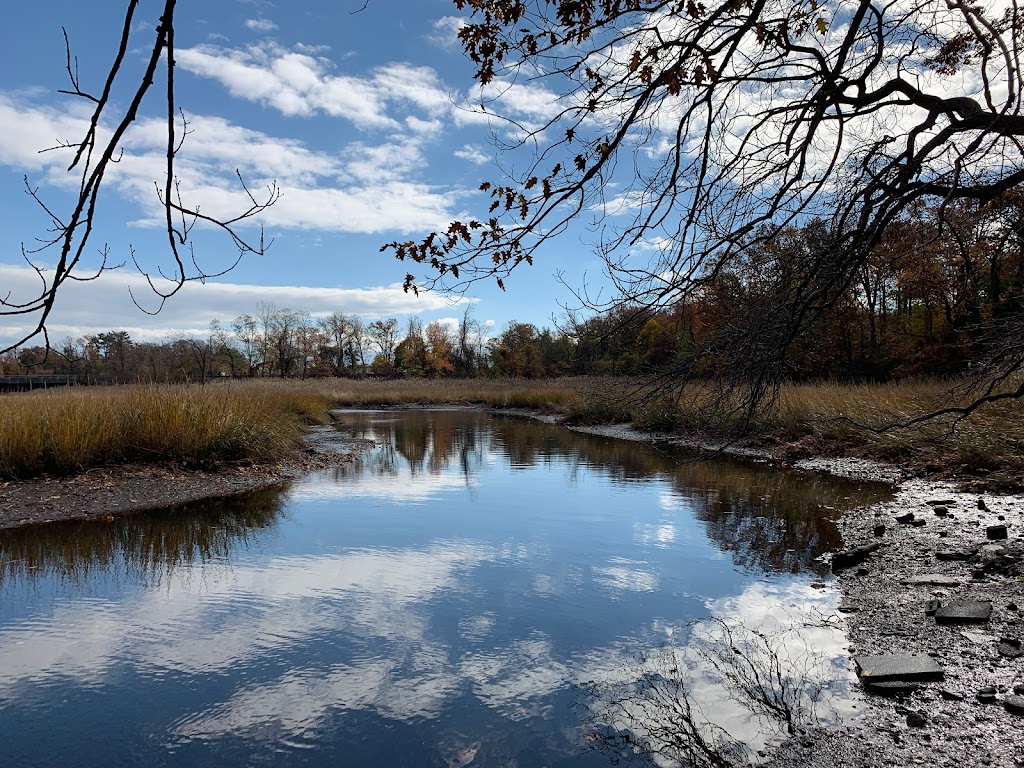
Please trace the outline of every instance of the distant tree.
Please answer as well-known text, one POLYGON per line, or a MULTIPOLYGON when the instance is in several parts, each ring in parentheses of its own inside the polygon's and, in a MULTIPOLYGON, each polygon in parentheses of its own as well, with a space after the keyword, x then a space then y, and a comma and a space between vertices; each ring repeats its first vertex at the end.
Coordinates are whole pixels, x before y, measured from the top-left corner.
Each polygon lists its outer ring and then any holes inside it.
POLYGON ((246 375, 253 376, 265 363, 265 358, 261 356, 262 344, 257 320, 250 315, 242 314, 233 321, 232 328, 236 339, 247 367, 246 375))
POLYGON ((426 325, 425 332, 424 375, 431 378, 439 378, 451 375, 454 370, 454 363, 453 359, 454 347, 452 335, 448 327, 436 320, 426 325))
POLYGON ((378 351, 377 358, 382 361, 382 366, 390 369, 394 364, 396 346, 397 342, 398 325, 394 317, 386 320, 377 320, 368 324, 367 332, 370 342, 378 351))

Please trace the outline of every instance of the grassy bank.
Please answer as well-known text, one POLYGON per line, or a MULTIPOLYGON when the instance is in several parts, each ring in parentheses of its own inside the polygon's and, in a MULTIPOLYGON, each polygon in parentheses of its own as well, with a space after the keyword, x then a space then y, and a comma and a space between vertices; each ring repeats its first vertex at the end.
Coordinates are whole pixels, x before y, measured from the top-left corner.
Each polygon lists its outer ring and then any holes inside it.
POLYGON ((132 462, 180 463, 194 466, 247 458, 265 460, 283 457, 301 441, 301 421, 326 421, 328 408, 323 400, 300 392, 231 388, 171 386, 133 386, 54 390, 4 396, 0 401, 0 479, 32 477, 44 473, 67 474, 91 467, 132 462))
MULTIPOLYGON (((719 429, 710 393, 694 388, 677 397, 645 401, 635 398, 635 383, 620 379, 572 378, 555 380, 439 380, 363 381, 341 380, 215 382, 205 386, 147 386, 70 389, 0 397, 0 479, 29 477, 44 473, 67 474, 89 467, 129 462, 176 462, 199 467, 237 459, 274 460, 287 455, 300 443, 302 423, 326 423, 330 408, 419 405, 471 405, 500 408, 521 408, 565 415, 574 423, 631 422, 641 428, 668 431, 693 437, 715 437, 719 429)), ((985 476, 992 486, 1020 487, 1024 472, 1024 406, 1014 400, 984 408, 962 422, 934 421, 913 428, 876 431, 870 427, 901 421, 948 402, 949 384, 933 380, 877 385, 812 384, 786 386, 775 403, 751 425, 749 439, 794 455, 850 453, 906 464, 930 472, 985 476)))
POLYGON ((258 461, 281 459, 301 443, 302 423, 327 423, 330 408, 388 406, 406 404, 460 404, 559 411, 577 398, 581 382, 440 381, 255 380, 211 383, 205 386, 135 386, 60 389, 2 396, 0 400, 0 480, 38 476, 43 473, 68 474, 92 467, 133 462, 176 463, 199 467, 243 459, 258 461))
MULTIPOLYGON (((986 487, 1012 489, 1024 488, 1024 403, 1012 399, 987 405, 963 420, 952 415, 905 427, 897 426, 924 413, 967 402, 948 381, 918 380, 879 384, 850 385, 833 383, 793 384, 783 388, 774 404, 758 416, 749 427, 748 437, 755 443, 780 449, 792 457, 826 454, 851 454, 904 465, 928 474, 984 477, 986 487)), ((657 428, 693 436, 713 435, 718 425, 710 394, 695 389, 670 402, 650 403, 637 407, 631 418, 638 427, 657 428)))

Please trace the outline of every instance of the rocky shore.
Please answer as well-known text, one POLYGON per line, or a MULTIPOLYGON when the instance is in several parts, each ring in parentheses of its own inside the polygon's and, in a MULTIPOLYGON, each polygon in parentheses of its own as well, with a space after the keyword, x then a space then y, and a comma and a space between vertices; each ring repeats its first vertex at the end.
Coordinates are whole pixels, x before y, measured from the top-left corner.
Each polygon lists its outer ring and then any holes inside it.
POLYGON ((985 496, 957 491, 955 485, 910 478, 899 483, 893 500, 850 512, 839 522, 851 559, 833 558, 841 597, 840 610, 847 620, 851 665, 860 672, 865 697, 858 720, 836 729, 808 728, 781 748, 769 765, 861 768, 899 765, 1020 767, 1024 759, 1024 496, 985 496), (880 659, 886 664, 881 685, 868 682, 880 659))
MULTIPOLYGON (((859 459, 822 457, 797 461, 793 468, 894 485, 892 500, 846 512, 838 522, 847 550, 832 557, 842 614, 846 621, 851 669, 860 673, 862 698, 857 719, 839 726, 819 727, 808 723, 769 758, 769 768, 877 768, 908 765, 1024 768, 1024 495, 982 495, 960 491, 955 483, 904 477, 899 468, 859 459), (868 681, 880 670, 882 681, 873 685, 868 681)), ((753 448, 715 446, 644 434, 622 425, 577 428, 585 432, 630 440, 656 440, 687 449, 714 450, 742 458, 783 463, 781 457, 753 448)))

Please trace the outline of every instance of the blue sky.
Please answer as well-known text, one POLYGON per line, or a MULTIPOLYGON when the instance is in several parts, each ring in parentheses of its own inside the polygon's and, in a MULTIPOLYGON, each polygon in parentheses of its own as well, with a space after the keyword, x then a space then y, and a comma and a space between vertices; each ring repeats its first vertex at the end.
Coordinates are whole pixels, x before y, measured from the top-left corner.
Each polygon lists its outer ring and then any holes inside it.
MULTIPOLYGON (((504 130, 470 107, 481 99, 471 80, 472 69, 457 43, 458 13, 451 0, 373 0, 358 14, 359 2, 310 0, 294 4, 256 0, 179 0, 177 14, 178 98, 192 129, 181 154, 179 171, 188 199, 212 213, 238 212, 246 203, 233 174, 238 167, 254 190, 275 179, 284 195, 265 215, 265 227, 275 243, 265 257, 249 257, 225 277, 189 286, 153 318, 134 308, 128 292, 141 278, 130 267, 104 275, 96 282, 71 286, 62 297, 50 324, 52 339, 113 328, 125 329, 141 340, 204 329, 213 317, 227 322, 242 312, 254 313, 260 300, 321 315, 337 310, 371 317, 419 315, 425 320, 459 317, 465 308, 438 294, 415 297, 401 293, 406 266, 378 250, 385 241, 419 238, 456 216, 485 216, 489 200, 477 190, 482 180, 501 178, 495 160, 494 131, 504 130)), ((56 92, 68 86, 61 26, 66 26, 79 66, 83 89, 98 91, 117 44, 125 2, 56 0, 43 4, 15 3, 0 34, 0 294, 24 295, 35 287, 20 255, 20 244, 46 234, 47 218, 24 192, 24 174, 56 212, 68 210, 74 179, 64 172, 69 155, 38 151, 80 135, 89 104, 56 92)), ((160 179, 162 93, 154 88, 138 124, 125 139, 125 157, 108 183, 94 244, 110 243, 112 262, 128 258, 130 245, 149 267, 166 261, 153 184, 160 179)), ((543 325, 573 296, 553 275, 563 270, 570 285, 600 273, 586 228, 564 234, 509 282, 507 294, 484 282, 469 289, 476 319, 499 328, 512 319, 543 325)), ((555 96, 540 85, 519 83, 503 93, 500 110, 526 123, 538 123, 556 107, 555 96)), ((139 72, 162 1, 142 0, 127 66, 139 72)), ((213 231, 195 231, 200 261, 212 271, 234 256, 229 242, 213 231)), ((0 342, 10 339, 27 324, 0 316, 0 342)))

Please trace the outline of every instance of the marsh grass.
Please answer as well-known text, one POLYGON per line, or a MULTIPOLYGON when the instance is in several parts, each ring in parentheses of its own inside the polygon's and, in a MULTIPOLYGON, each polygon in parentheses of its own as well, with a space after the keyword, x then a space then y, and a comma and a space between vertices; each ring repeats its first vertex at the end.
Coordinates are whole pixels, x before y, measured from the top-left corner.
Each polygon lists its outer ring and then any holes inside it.
MULTIPOLYGON (((635 380, 583 377, 551 380, 288 380, 218 381, 202 386, 141 386, 69 389, 0 396, 0 479, 30 477, 43 473, 66 474, 97 466, 130 462, 178 463, 200 467, 238 459, 277 460, 291 453, 301 441, 302 424, 329 422, 331 408, 458 405, 531 410, 561 415, 574 423, 631 422, 638 427, 699 437, 721 437, 727 426, 709 388, 692 387, 673 397, 638 398, 635 380)), ((966 420, 936 420, 911 428, 880 429, 951 402, 951 384, 928 380, 883 384, 795 384, 784 387, 775 402, 751 423, 744 437, 766 446, 781 447, 791 455, 854 453, 907 464, 929 471, 991 474, 995 485, 1020 486, 1024 471, 1024 405, 1013 400, 983 408, 966 420)))
POLYGON ((167 386, 131 386, 127 387, 80 388, 4 396, 0 402, 0 478, 30 477, 43 473, 68 474, 90 467, 131 462, 176 462, 188 465, 205 465, 246 458, 262 460, 284 457, 301 439, 301 420, 326 420, 327 404, 308 397, 238 388, 167 386))
MULTIPOLYGON (((831 382, 787 385, 781 389, 775 402, 758 415, 747 428, 746 437, 764 445, 785 446, 786 452, 795 457, 800 455, 850 453, 897 463, 929 473, 989 476, 989 487, 1019 488, 1024 482, 1024 403, 1012 399, 984 406, 966 418, 947 416, 904 427, 900 424, 946 406, 964 404, 970 400, 952 381, 916 380, 878 384, 845 384, 831 382)), ((723 434, 725 421, 718 415, 711 393, 694 388, 670 403, 647 404, 634 414, 636 426, 654 427, 697 436, 723 434)))

